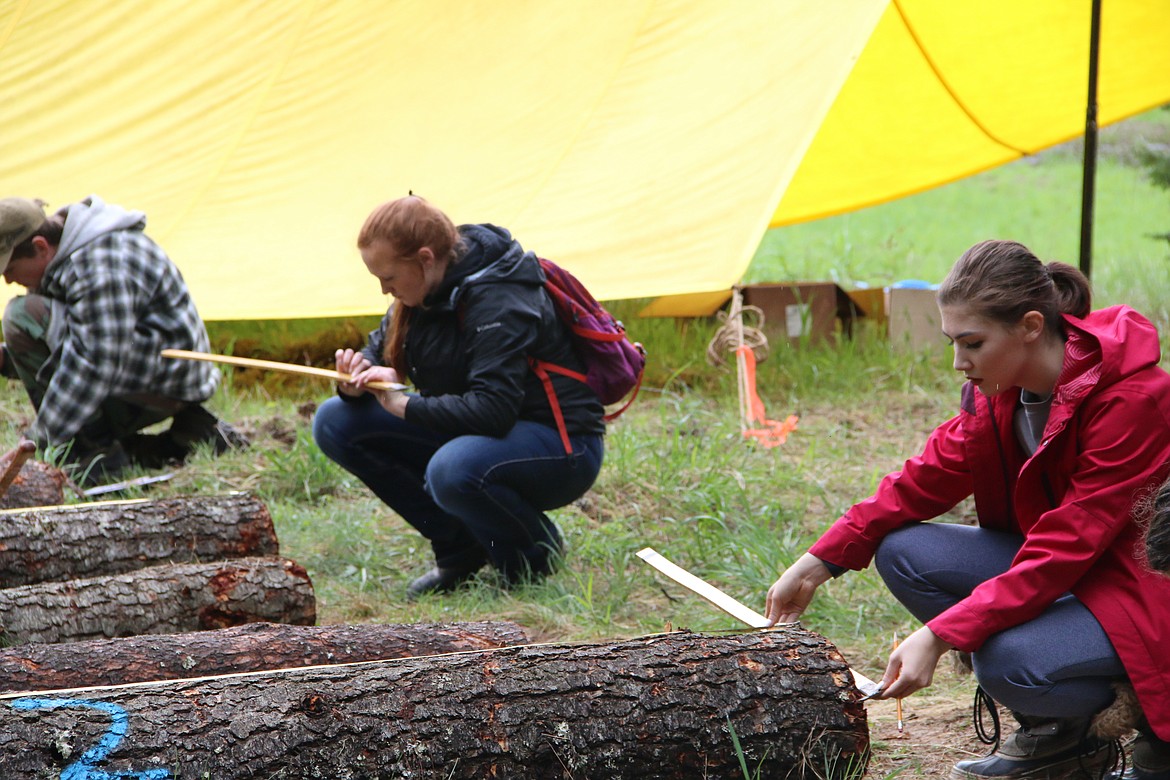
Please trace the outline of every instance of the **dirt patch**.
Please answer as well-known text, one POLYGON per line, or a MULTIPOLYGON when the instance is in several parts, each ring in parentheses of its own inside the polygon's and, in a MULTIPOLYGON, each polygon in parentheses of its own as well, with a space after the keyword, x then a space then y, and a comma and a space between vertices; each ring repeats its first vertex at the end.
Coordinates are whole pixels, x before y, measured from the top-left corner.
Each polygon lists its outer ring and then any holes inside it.
MULTIPOLYGON (((935 685, 903 700, 903 730, 898 732, 895 703, 891 701, 875 701, 867 705, 870 728, 872 755, 867 778, 878 780, 889 777, 908 778, 918 777, 947 778, 951 768, 957 761, 985 756, 991 749, 977 738, 972 722, 972 706, 975 683, 972 677, 944 668, 945 662, 937 673, 935 685)), ((1006 728, 1010 728, 1010 719, 1004 722, 1006 728)))

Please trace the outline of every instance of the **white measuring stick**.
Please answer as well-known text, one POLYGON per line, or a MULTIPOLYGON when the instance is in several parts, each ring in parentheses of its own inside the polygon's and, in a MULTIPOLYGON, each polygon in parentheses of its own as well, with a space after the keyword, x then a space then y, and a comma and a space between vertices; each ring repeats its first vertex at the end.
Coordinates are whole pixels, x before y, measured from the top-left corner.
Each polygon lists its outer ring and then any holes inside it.
MULTIPOLYGON (((651 548, 647 547, 638 552, 637 556, 663 574, 702 597, 715 606, 753 628, 768 628, 769 624, 766 618, 717 588, 673 563, 651 548)), ((880 688, 875 682, 850 668, 856 688, 867 698, 880 694, 880 688)))

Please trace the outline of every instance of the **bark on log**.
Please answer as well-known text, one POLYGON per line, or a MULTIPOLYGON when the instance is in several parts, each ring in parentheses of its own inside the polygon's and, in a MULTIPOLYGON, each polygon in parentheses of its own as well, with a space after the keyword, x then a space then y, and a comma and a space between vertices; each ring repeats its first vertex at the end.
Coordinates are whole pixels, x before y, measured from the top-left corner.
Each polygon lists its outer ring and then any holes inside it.
POLYGON ((245 558, 232 561, 158 566, 113 576, 36 584, 0 590, 0 645, 52 643, 149 634, 166 634, 228 627, 253 622, 270 622, 312 625, 315 621, 315 599, 310 579, 304 568, 290 560, 279 558, 245 558))
POLYGON ((13 587, 35 583, 122 573, 162 563, 178 563, 278 555, 279 546, 267 505, 252 495, 240 493, 220 496, 101 502, 0 513, 0 587, 13 587))
MULTIPOLYGON (((65 489, 68 484, 68 478, 62 470, 36 460, 29 460, 24 463, 10 485, 0 498, 0 509, 53 506, 63 504, 65 489)), ((0 469, 5 467, 12 458, 7 456, 5 460, 0 462, 0 469)))
POLYGON ((225 629, 169 635, 157 635, 45 645, 28 645, 0 650, 0 692, 44 690, 124 684, 160 680, 174 680, 225 674, 449 653, 525 644, 530 640, 522 627, 512 622, 467 622, 441 624, 296 626, 268 623, 253 623, 225 629))
POLYGON ((824 639, 794 626, 740 635, 707 636, 680 632, 613 643, 537 645, 355 665, 19 696, 0 694, 0 763, 7 776, 44 780, 83 770, 123 777, 230 780, 260 777, 349 780, 383 778, 635 778, 645 780, 743 777, 732 729, 754 778, 860 778, 869 753, 866 713, 840 655, 824 639), (101 744, 100 757, 86 750, 101 744))

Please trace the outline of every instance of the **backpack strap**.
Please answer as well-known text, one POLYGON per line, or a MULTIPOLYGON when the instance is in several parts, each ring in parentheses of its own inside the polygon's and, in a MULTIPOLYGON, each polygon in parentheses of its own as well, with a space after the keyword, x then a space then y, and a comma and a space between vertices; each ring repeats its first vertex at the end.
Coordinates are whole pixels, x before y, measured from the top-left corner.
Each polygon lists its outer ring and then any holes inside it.
POLYGON ((529 356, 528 360, 533 371, 541 381, 546 393, 566 454, 573 453, 562 411, 550 377, 548 370, 585 381, 585 375, 529 356))
POLYGON ((629 408, 636 398, 645 372, 639 372, 637 381, 627 401, 619 408, 604 415, 602 420, 609 422, 617 418, 629 408))

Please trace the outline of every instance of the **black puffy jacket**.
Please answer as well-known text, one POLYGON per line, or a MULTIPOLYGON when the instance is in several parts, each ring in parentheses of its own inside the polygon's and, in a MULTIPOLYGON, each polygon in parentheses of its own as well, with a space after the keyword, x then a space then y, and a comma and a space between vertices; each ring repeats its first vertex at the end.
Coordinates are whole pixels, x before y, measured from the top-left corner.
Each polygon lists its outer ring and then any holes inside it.
MULTIPOLYGON (((441 284, 413 314, 404 346, 410 380, 419 393, 407 405, 406 420, 440 433, 503 436, 521 419, 557 427, 544 388, 527 363, 530 356, 578 371, 585 370, 573 349, 567 327, 559 320, 544 286, 544 278, 535 255, 524 251, 506 229, 491 225, 465 225, 458 227, 467 250, 448 270, 441 284)), ((569 434, 604 434, 603 407, 591 388, 577 380, 552 373, 552 380, 569 434)), ((389 311, 363 351, 373 364, 383 365, 382 351, 390 315, 389 311)))

